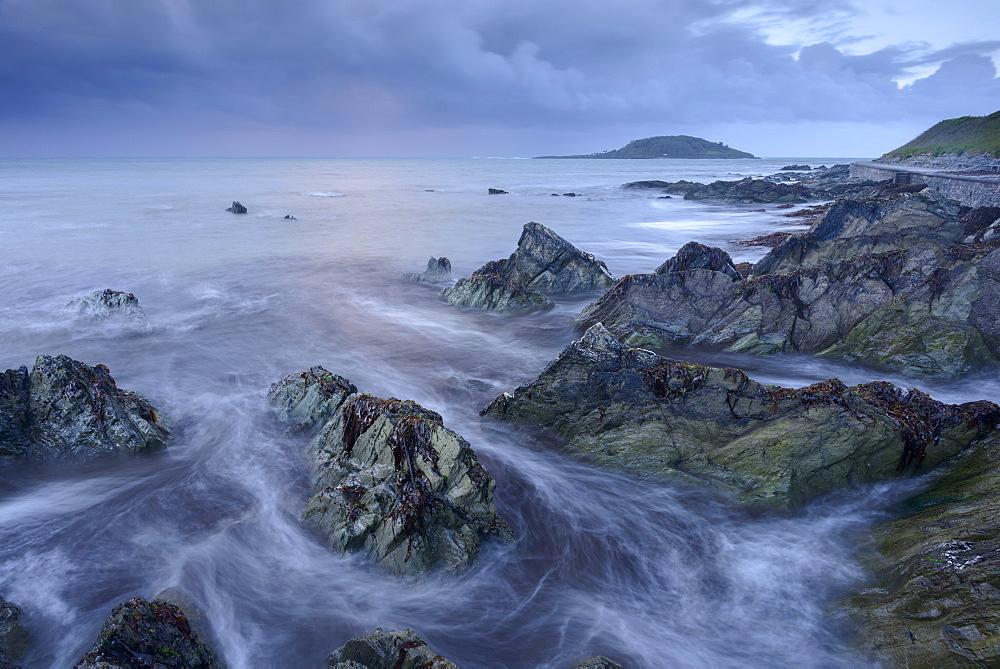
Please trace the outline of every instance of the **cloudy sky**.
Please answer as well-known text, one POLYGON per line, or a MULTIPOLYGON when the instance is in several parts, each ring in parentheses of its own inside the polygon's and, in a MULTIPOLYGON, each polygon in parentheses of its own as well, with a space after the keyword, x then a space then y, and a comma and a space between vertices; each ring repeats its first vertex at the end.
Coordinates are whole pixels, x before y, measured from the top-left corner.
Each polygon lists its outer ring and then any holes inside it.
POLYGON ((0 0, 0 156, 522 156, 599 151, 650 135, 694 134, 764 156, 876 156, 901 144, 941 118, 986 114, 1000 109, 1000 0, 297 0, 0 0))

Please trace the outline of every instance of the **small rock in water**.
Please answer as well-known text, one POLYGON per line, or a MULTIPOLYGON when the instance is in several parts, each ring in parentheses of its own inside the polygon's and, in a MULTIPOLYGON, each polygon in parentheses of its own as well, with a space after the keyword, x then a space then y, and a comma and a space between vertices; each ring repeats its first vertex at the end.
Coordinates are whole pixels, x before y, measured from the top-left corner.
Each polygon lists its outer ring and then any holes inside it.
POLYGON ((454 282, 452 274, 450 261, 447 257, 443 257, 438 258, 432 257, 428 260, 426 269, 420 273, 404 273, 401 278, 405 281, 433 284, 439 284, 446 283, 450 284, 454 282))
POLYGON ((284 217, 284 220, 289 220, 294 221, 298 219, 296 217, 289 214, 284 217))
POLYGON ((184 613, 179 607, 162 600, 147 601, 141 598, 133 598, 117 606, 106 620, 92 649, 82 657, 74 669, 111 669, 147 666, 160 667, 186 667, 208 669, 223 666, 214 652, 191 626, 184 613))
POLYGON ((432 569, 457 570, 474 561, 484 540, 491 538, 506 541, 512 537, 506 522, 498 516, 493 501, 495 483, 464 439, 444 426, 440 416, 411 401, 379 398, 359 393, 351 382, 318 366, 290 376, 270 388, 269 401, 296 430, 312 430, 316 435, 309 446, 315 472, 310 499, 306 502, 302 520, 320 531, 334 551, 368 552, 381 567, 394 574, 419 574, 432 569))
MULTIPOLYGON (((809 165, 799 165, 793 164, 791 165, 787 165, 779 169, 783 171, 807 171, 812 169, 809 165)), ((825 168, 820 169, 826 169, 825 168)))
POLYGON ((0 667, 6 668, 11 667, 17 667, 16 663, 27 648, 29 641, 29 636, 27 631, 20 622, 21 611, 20 607, 10 602, 0 599, 0 667))
POLYGON ((505 194, 510 194, 506 191, 501 189, 489 188, 488 190, 488 194, 494 195, 505 194))
POLYGON ((672 196, 668 195, 661 195, 663 196, 658 196, 657 200, 658 199, 673 199, 672 196))
POLYGON ((438 655, 428 647, 425 641, 416 635, 412 629, 385 632, 379 627, 372 634, 354 638, 330 655, 327 660, 327 666, 332 669, 458 669, 457 665, 438 655))
POLYGON ((72 300, 67 306, 78 314, 95 321, 101 321, 115 319, 126 321, 133 325, 148 327, 148 320, 135 295, 110 289, 96 291, 85 297, 72 300))
POLYGON ((570 197, 577 197, 578 194, 574 192, 566 192, 568 193, 563 193, 563 196, 570 197))
POLYGON ((623 669, 623 666, 604 656, 595 656, 581 662, 573 666, 572 669, 623 669))
POLYGON ((233 201, 231 207, 226 209, 226 211, 236 214, 247 214, 248 212, 247 208, 238 201, 233 201))

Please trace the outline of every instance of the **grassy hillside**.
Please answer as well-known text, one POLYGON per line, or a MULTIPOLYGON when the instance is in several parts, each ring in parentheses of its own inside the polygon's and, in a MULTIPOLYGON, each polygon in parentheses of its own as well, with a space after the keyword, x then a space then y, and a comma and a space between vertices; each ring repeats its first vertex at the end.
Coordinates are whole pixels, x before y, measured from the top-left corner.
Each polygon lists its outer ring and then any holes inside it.
POLYGON ((661 136, 635 140, 620 149, 584 155, 560 156, 542 156, 538 158, 627 159, 688 158, 730 159, 741 158, 756 158, 752 154, 731 148, 720 142, 712 142, 692 136, 681 135, 677 136, 661 136))
POLYGON ((941 121, 910 142, 886 154, 883 158, 904 158, 908 156, 923 154, 941 155, 943 154, 988 153, 1000 159, 1000 111, 986 116, 968 116, 941 121))

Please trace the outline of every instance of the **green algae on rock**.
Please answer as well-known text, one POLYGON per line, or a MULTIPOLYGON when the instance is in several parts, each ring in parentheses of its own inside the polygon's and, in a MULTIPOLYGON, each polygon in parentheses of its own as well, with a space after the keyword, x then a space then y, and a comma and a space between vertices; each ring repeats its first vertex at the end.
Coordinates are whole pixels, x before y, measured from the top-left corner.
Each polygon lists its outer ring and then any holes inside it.
POLYGON ((1000 664, 1000 477, 1000 436, 995 432, 945 464, 944 473, 924 492, 906 501, 908 513, 875 526, 871 540, 874 551, 862 557, 873 575, 875 583, 845 603, 862 624, 860 643, 873 662, 912 667, 993 666, 1000 664))
POLYGON ((594 463, 635 473, 640 476, 687 482, 717 488, 745 505, 793 507, 832 490, 911 472, 938 464, 993 428, 1000 419, 1000 408, 987 401, 948 406, 919 392, 879 382, 849 387, 834 379, 796 390, 758 384, 739 370, 705 367, 668 359, 647 350, 625 346, 599 323, 570 345, 535 380, 497 398, 480 413, 486 418, 523 425, 538 426, 563 439, 567 449, 594 463))
POLYGON ((312 492, 303 512, 303 520, 322 534, 330 547, 339 552, 366 551, 382 567, 393 574, 419 574, 431 569, 458 570, 474 560, 484 539, 508 540, 512 536, 506 522, 498 516, 492 499, 496 485, 465 440, 444 426, 440 415, 411 401, 360 394, 352 383, 318 366, 290 376, 270 388, 269 400, 296 429, 316 432, 309 446, 314 468, 312 492))

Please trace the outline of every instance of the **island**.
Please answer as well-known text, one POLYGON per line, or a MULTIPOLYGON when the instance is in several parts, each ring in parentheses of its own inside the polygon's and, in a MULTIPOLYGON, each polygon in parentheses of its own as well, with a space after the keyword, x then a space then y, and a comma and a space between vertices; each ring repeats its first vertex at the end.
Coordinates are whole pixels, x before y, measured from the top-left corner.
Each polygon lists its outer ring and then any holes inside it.
POLYGON ((757 157, 751 154, 731 148, 721 142, 712 142, 701 138, 684 135, 658 136, 630 141, 624 148, 583 155, 547 156, 538 156, 537 159, 659 159, 666 158, 689 159, 752 159, 757 157))

